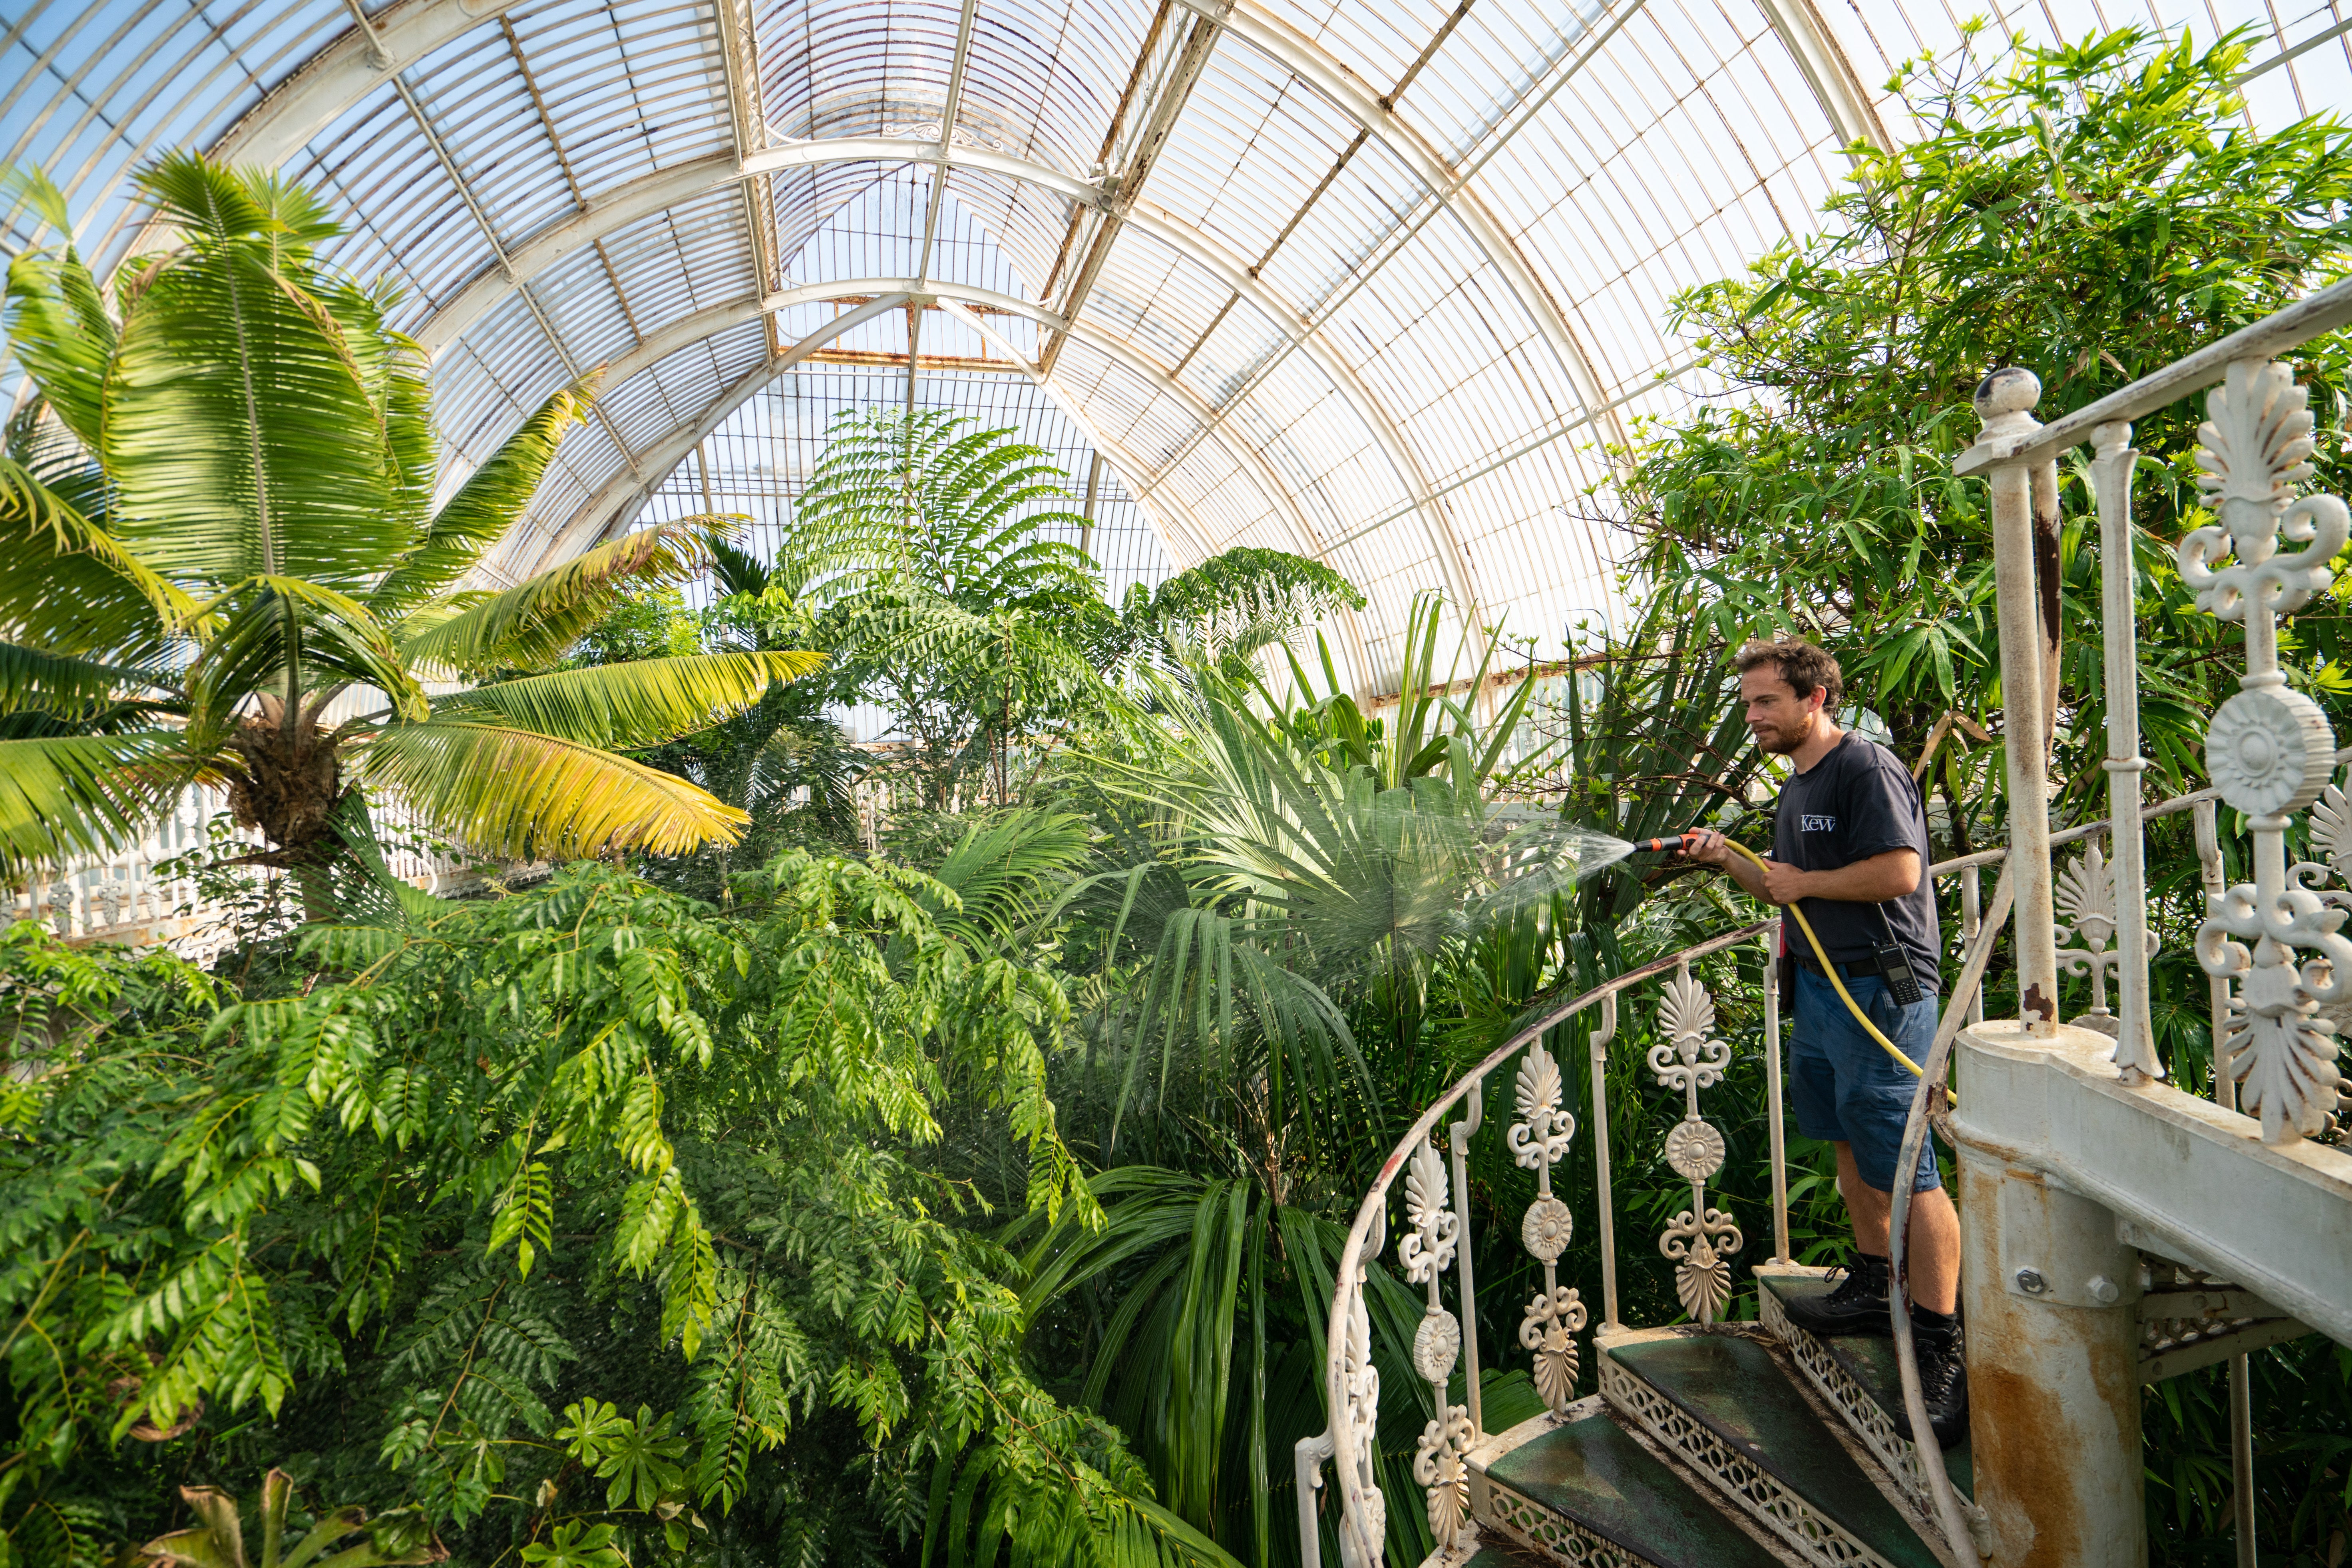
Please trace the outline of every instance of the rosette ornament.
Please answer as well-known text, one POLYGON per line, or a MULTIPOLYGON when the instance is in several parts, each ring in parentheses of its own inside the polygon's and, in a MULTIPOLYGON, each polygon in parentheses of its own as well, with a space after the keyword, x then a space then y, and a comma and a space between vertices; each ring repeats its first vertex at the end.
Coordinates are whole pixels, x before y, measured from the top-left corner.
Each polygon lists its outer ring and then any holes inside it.
POLYGON ((2273 816, 2305 808, 2319 799, 2334 770, 2334 741, 2325 713, 2310 697, 2278 686, 2242 690, 2227 700, 2213 716, 2207 741, 2208 773, 2226 803, 2252 817, 2273 816))

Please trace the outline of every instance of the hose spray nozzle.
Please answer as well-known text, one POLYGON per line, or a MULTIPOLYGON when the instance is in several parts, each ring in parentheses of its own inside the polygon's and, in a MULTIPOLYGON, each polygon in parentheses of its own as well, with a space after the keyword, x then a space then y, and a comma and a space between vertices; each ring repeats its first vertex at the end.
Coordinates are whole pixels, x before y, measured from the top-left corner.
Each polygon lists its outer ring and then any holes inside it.
POLYGON ((1685 833, 1663 837, 1657 837, 1637 843, 1634 847, 1636 850, 1655 852, 1675 851, 1682 849, 1692 836, 1685 833))

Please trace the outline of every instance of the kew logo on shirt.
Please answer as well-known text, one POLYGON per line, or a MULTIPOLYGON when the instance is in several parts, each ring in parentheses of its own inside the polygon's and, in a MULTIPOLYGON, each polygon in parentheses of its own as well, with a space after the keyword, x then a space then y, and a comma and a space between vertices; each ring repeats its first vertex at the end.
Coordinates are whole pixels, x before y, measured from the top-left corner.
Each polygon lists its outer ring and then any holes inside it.
POLYGON ((1801 831, 1807 833, 1834 833, 1837 827, 1837 820, 1834 816, 1804 814, 1801 816, 1801 831))

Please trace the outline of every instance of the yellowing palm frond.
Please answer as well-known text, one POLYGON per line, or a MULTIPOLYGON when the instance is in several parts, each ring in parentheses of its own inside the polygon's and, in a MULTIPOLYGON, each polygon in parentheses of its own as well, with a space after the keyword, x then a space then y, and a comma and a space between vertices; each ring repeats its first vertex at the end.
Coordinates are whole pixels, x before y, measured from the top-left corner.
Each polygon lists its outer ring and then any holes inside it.
POLYGON ((136 841, 197 771, 176 732, 150 730, 121 734, 0 740, 0 880, 15 885, 34 868, 51 868, 79 857, 111 852, 136 841))
POLYGON ((568 859, 628 847, 663 855, 683 854, 707 845, 735 843, 750 818, 684 779, 574 742, 491 723, 438 717, 423 722, 393 726, 370 740, 360 753, 359 771, 370 784, 389 789, 441 828, 484 854, 568 859))
POLYGON ((733 520, 696 516, 666 522, 588 551, 509 590, 468 601, 457 613, 405 638, 402 652, 417 664, 459 674, 486 672, 501 667, 529 669, 549 666, 611 610, 625 587, 676 584, 709 569, 708 534, 733 524, 733 520))
POLYGON ((826 656, 806 650, 698 655, 639 660, 528 677, 462 691, 435 702, 436 716, 471 717, 511 724, 536 733, 610 749, 650 746, 719 723, 757 702, 773 682, 793 680, 821 667, 826 656))

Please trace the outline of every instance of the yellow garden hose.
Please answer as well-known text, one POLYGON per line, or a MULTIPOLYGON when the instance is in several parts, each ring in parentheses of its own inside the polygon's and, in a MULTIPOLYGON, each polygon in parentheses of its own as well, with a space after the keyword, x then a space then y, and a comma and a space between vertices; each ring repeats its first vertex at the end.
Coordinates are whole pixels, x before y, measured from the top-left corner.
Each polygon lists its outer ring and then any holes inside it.
MULTIPOLYGON (((1795 918, 1819 962, 1821 968, 1853 1016, 1886 1053, 1916 1077, 1922 1077, 1922 1068, 1889 1040, 1876 1026, 1843 986, 1837 964, 1830 959, 1799 905, 1793 901, 1785 907, 1795 918)), ((1676 849, 1683 847, 1690 836, 1685 835, 1646 841, 1638 847, 1654 850, 1676 849)), ((1727 837, 1724 841, 1727 847, 1745 857, 1761 869, 1768 868, 1763 857, 1727 837)))

